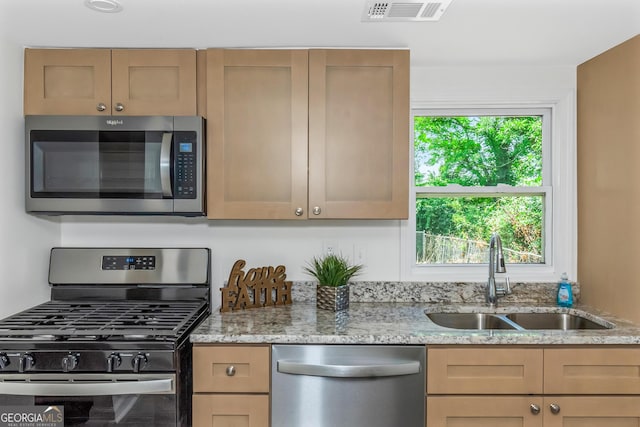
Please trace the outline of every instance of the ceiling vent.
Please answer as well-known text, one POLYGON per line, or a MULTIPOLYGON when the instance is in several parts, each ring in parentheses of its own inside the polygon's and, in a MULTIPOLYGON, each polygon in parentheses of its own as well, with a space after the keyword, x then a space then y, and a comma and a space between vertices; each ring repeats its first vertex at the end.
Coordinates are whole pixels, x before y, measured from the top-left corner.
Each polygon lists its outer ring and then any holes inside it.
POLYGON ((362 18, 362 22, 377 22, 394 21, 398 22, 421 21, 438 21, 442 16, 452 0, 427 1, 383 1, 367 0, 362 18))

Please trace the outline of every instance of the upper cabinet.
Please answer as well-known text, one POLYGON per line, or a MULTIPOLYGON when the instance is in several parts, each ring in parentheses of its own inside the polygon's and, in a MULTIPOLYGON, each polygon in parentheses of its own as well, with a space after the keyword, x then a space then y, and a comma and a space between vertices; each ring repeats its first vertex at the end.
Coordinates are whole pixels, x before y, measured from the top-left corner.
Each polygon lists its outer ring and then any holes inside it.
POLYGON ((209 218, 273 219, 306 217, 307 193, 308 52, 304 50, 233 50, 211 49, 206 52, 207 83, 207 212, 209 218), (304 213, 296 217, 296 209, 304 213))
POLYGON ((196 51, 189 49, 25 49, 24 115, 196 115, 196 51))
POLYGON ((633 321, 640 322, 640 313, 637 308, 637 303, 640 299, 640 287, 637 280, 636 264, 640 256, 638 216, 640 212, 640 170, 638 163, 640 144, 640 34, 578 66, 577 71, 577 134, 578 278, 582 289, 582 302, 633 321))
POLYGON ((327 218, 408 218, 409 152, 410 137, 409 86, 409 50, 311 50, 309 60, 309 201, 310 217, 327 218))
POLYGON ((313 219, 328 218, 400 219, 408 217, 409 115, 409 52, 405 50, 235 50, 211 49, 206 52, 207 171, 207 210, 209 218, 246 219, 313 219))

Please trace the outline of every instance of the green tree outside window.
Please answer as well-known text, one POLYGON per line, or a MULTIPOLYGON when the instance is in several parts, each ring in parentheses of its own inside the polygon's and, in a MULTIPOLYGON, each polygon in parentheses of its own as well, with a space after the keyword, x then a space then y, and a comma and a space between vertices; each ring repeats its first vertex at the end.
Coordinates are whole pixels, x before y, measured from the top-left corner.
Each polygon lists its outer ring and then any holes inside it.
MULTIPOLYGON (((415 185, 423 188, 455 185, 471 188, 496 186, 501 184, 517 187, 534 187, 542 185, 542 116, 471 116, 447 117, 415 116, 414 124, 415 185)), ((543 224, 544 196, 534 194, 464 195, 431 194, 427 191, 418 194, 416 202, 416 254, 418 263, 436 264, 447 263, 486 263, 486 245, 492 232, 499 232, 502 238, 508 263, 543 263, 543 224)))

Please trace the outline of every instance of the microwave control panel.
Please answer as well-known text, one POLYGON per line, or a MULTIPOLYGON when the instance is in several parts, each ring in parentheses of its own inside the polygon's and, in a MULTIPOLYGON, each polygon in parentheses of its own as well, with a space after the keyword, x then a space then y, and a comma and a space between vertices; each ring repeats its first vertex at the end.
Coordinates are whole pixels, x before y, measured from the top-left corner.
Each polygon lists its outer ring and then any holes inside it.
POLYGON ((196 148, 196 136, 194 132, 176 132, 175 159, 175 176, 174 197, 181 199, 191 199, 196 198, 197 191, 196 174, 197 163, 196 148))

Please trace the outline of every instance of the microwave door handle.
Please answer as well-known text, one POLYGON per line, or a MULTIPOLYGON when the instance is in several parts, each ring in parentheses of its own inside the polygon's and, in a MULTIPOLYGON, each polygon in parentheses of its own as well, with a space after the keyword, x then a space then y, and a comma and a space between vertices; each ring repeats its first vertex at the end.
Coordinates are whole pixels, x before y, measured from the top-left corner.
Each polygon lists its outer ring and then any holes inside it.
POLYGON ((172 133, 163 133, 161 145, 160 158, 160 169, 161 185, 163 196, 168 197, 172 197, 171 169, 171 153, 172 133))

